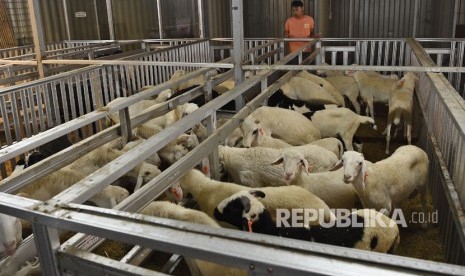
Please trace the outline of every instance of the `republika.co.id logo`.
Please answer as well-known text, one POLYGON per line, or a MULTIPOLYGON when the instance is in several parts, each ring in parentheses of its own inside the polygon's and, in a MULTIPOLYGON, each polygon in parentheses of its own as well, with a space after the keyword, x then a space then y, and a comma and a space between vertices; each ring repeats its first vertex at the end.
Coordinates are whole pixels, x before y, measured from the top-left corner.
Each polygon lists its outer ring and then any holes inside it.
MULTIPOLYGON (((378 212, 374 212, 367 209, 363 209, 363 223, 357 217, 359 212, 355 213, 356 209, 351 210, 345 209, 330 209, 336 217, 336 220, 325 221, 325 214, 327 214, 327 210, 321 209, 300 209, 276 209, 276 227, 304 227, 314 223, 316 220, 320 226, 325 227, 378 227, 392 227, 396 225, 403 227, 407 227, 407 221, 402 210, 400 209, 394 209, 389 216, 390 220, 383 219, 384 214, 388 213, 386 209, 382 209, 378 212)), ((411 214, 411 218, 408 222, 411 224, 438 223, 438 210, 426 213, 422 212, 414 212, 411 214)))

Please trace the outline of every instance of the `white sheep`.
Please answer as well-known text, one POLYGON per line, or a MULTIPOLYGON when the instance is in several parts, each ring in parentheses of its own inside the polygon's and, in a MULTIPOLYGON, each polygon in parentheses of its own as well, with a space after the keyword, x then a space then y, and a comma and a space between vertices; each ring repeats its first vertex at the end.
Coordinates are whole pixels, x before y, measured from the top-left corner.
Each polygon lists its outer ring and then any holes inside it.
POLYGON ((22 228, 21 223, 19 218, 0 213, 0 257, 5 255, 10 256, 14 254, 19 244, 22 240, 22 228))
MULTIPOLYGON (((110 142, 109 141, 109 146, 111 149, 115 149, 125 153, 146 141, 146 139, 138 137, 137 135, 133 135, 132 138, 133 140, 125 144, 123 142, 123 138, 118 138, 110 142)), ((161 163, 161 159, 157 153, 155 153, 145 160, 148 163, 156 166, 159 167, 161 163)))
MULTIPOLYGON (((262 147, 279 149, 282 148, 289 148, 293 146, 279 139, 271 137, 271 136, 264 132, 262 128, 260 127, 260 123, 258 123, 258 131, 254 132, 254 135, 251 147, 262 147)), ((326 149, 332 152, 339 158, 342 156, 343 148, 342 142, 338 138, 329 137, 327 138, 319 139, 308 144, 312 145, 316 145, 326 149)))
POLYGON ((250 148, 239 148, 223 146, 220 145, 218 149, 219 153, 219 159, 224 169, 232 179, 236 183, 251 187, 281 186, 290 185, 287 181, 282 178, 284 171, 280 166, 274 166, 273 163, 280 158, 282 154, 288 153, 299 154, 306 162, 311 164, 314 171, 327 171, 332 168, 338 159, 333 153, 325 149, 315 145, 309 145, 280 149, 258 147, 250 148))
POLYGON ((399 206, 400 202, 409 197, 415 190, 420 193, 423 210, 426 211, 426 183, 428 176, 429 161, 427 154, 420 148, 412 145, 400 146, 389 158, 369 165, 365 160, 363 154, 352 151, 346 151, 333 169, 337 169, 343 166, 344 170, 343 180, 347 183, 352 183, 359 197, 364 208, 372 208, 378 210, 382 210, 386 215, 390 214, 393 209, 399 206))
POLYGON ((88 200, 91 201, 97 205, 98 207, 107 208, 112 208, 121 202, 128 197, 129 197, 129 191, 124 188, 119 186, 109 185, 104 188, 104 189, 93 196, 88 200))
POLYGON ((337 102, 336 104, 341 106, 345 106, 344 98, 343 97, 338 91, 336 87, 334 86, 324 78, 322 78, 316 75, 310 73, 304 70, 299 72, 296 76, 299 77, 309 80, 324 88, 337 102))
POLYGON ((243 146, 250 147, 254 136, 254 131, 258 131, 258 127, 257 124, 260 123, 260 125, 267 134, 280 139, 292 145, 303 145, 312 142, 321 138, 320 131, 304 116, 296 111, 274 107, 263 106, 258 108, 246 118, 244 120, 241 125, 241 130, 243 134, 243 146))
MULTIPOLYGON (((341 76, 345 75, 346 71, 342 70, 333 70, 319 69, 316 74, 322 77, 328 77, 341 76)), ((397 75, 396 74, 384 75, 378 72, 369 70, 367 71, 363 71, 368 75, 373 77, 377 77, 388 78, 397 80, 399 79, 397 75)), ((320 65, 328 65, 327 63, 323 63, 320 65)), ((356 64, 352 64, 352 66, 358 65, 356 64)))
POLYGON ((295 153, 283 153, 280 158, 276 160, 273 164, 276 165, 282 164, 284 172, 282 176, 283 180, 290 185, 296 185, 304 188, 316 195, 321 199, 331 208, 338 208, 351 209, 357 207, 358 198, 354 188, 343 181, 343 170, 319 172, 310 173, 311 168, 301 154, 295 153))
POLYGON ((191 103, 184 103, 186 104, 179 105, 174 109, 161 116, 157 117, 148 121, 136 128, 136 134, 141 137, 147 139, 156 134, 169 125, 181 119, 185 116, 193 112, 198 109, 198 105, 191 103))
POLYGON ((412 113, 413 99, 413 94, 415 86, 415 82, 417 78, 415 74, 411 72, 405 74, 403 78, 398 82, 398 87, 391 92, 389 99, 389 107, 387 123, 386 128, 384 132, 386 135, 386 154, 390 153, 389 152, 389 148, 391 127, 392 123, 397 126, 400 122, 402 118, 406 126, 404 128, 408 143, 411 144, 412 113))
MULTIPOLYGON (((108 163, 124 154, 125 153, 111 148, 114 142, 110 142, 97 148, 81 157, 65 167, 74 170, 82 172, 88 174, 90 174, 102 167, 108 163)), ((160 174, 161 170, 156 166, 143 161, 136 166, 127 173, 127 176, 136 180, 136 189, 140 188, 143 184, 148 182, 160 174)))
MULTIPOLYGON (((137 102, 128 107, 130 119, 140 114, 145 110, 150 107, 156 106, 165 101, 171 97, 173 93, 171 89, 166 89, 158 94, 155 99, 149 100, 141 100, 137 102)), ((113 113, 107 116, 107 126, 119 123, 120 119, 119 118, 119 113, 113 113)), ((100 110, 104 111, 108 110, 113 106, 121 102, 125 101, 128 97, 119 97, 108 103, 105 107, 100 109, 100 110)), ((150 88, 149 86, 141 88, 142 90, 150 88)))
POLYGON ((386 216, 374 210, 366 209, 357 210, 353 212, 346 217, 340 218, 333 224, 312 226, 308 228, 304 227, 289 227, 286 225, 281 225, 274 220, 265 206, 261 202, 267 195, 258 191, 241 191, 223 200, 215 210, 215 219, 227 222, 242 230, 248 230, 251 232, 260 233, 334 245, 370 251, 393 254, 400 241, 399 229, 395 222, 386 216))
POLYGON ((358 85, 353 77, 348 76, 344 75, 334 76, 324 78, 335 87, 340 94, 347 97, 347 98, 353 106, 357 114, 360 114, 361 108, 359 103, 357 99, 359 95, 359 90, 358 85))
MULTIPOLYGON (((374 120, 374 102, 388 103, 390 94, 392 90, 396 88, 398 80, 390 78, 382 78, 369 76, 365 72, 361 71, 349 71, 347 73, 349 76, 353 76, 358 85, 360 93, 360 97, 367 103, 367 110, 366 114, 374 120)), ((376 124, 372 127, 376 130, 376 124)))
MULTIPOLYGON (((145 215, 172 219, 206 225, 217 228, 220 227, 218 223, 206 214, 200 211, 186 208, 182 206, 166 201, 155 201, 150 203, 139 212, 145 215)), ((243 276, 247 275, 247 271, 236 268, 226 266, 197 259, 185 258, 187 264, 192 275, 195 276, 200 275, 198 276, 234 275, 239 275, 243 276)))
POLYGON ((374 124, 374 120, 370 117, 358 115, 351 110, 347 108, 331 108, 317 111, 311 116, 311 120, 315 126, 319 129, 322 137, 336 137, 340 136, 344 144, 346 149, 353 150, 353 137, 359 126, 361 124, 369 123, 374 124))
MULTIPOLYGON (((184 195, 191 194, 198 203, 201 210, 208 214, 209 216, 214 217, 214 210, 223 199, 228 197, 237 192, 244 190, 250 190, 251 188, 243 186, 233 183, 217 181, 207 177, 201 172, 195 169, 189 171, 180 179, 180 183, 183 190, 184 195)), ((284 187, 268 187, 256 189, 266 193, 267 197, 263 199, 262 203, 270 210, 272 216, 276 216, 276 209, 286 209, 291 210, 297 208, 305 208, 318 210, 318 214, 323 216, 324 220, 328 222, 335 219, 334 215, 326 204, 320 199, 310 192, 298 186, 288 186, 284 187)), ((314 220, 309 221, 310 225, 318 222, 318 218, 322 218, 317 216, 314 220)))
MULTIPOLYGON (((75 170, 67 167, 61 169, 35 180, 19 190, 17 195, 37 200, 46 201, 68 188, 77 182, 85 178, 88 174, 82 171, 75 170)), ((129 192, 123 188, 115 186, 108 186, 96 194, 92 198, 88 199, 93 202, 98 206, 104 208, 111 208, 129 196, 129 192)))
POLYGON ((304 101, 309 104, 319 105, 320 104, 334 104, 339 105, 339 101, 335 98, 322 87, 318 84, 310 80, 304 78, 298 77, 292 77, 289 81, 283 84, 280 88, 285 96, 291 99, 304 101))
MULTIPOLYGON (((206 78, 205 74, 200 74, 195 77, 188 79, 188 80, 173 87, 173 91, 177 92, 195 86, 203 85, 207 80, 208 76, 206 78)), ((188 73, 184 70, 182 69, 178 69, 180 70, 175 71, 171 77, 170 76, 170 81, 174 81, 179 79, 188 73)), ((214 70, 207 73, 207 75, 209 75, 213 76, 217 74, 219 72, 216 70, 214 70)))

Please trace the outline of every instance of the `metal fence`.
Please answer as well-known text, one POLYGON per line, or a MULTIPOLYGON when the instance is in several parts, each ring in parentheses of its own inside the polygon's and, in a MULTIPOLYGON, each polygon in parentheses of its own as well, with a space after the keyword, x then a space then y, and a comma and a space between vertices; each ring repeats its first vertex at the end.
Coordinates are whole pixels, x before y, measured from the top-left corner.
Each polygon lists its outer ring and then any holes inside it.
MULTIPOLYGON (((39 253, 51 257, 44 260, 47 272, 58 273, 60 269, 79 273, 84 268, 98 269, 114 274, 132 270, 147 275, 150 271, 123 263, 115 264, 109 259, 75 249, 76 241, 84 239, 82 234, 62 246, 52 242, 57 240, 57 233, 50 230, 57 224, 66 229, 111 239, 122 240, 154 249, 160 249, 190 257, 200 257, 226 265, 236 266, 258 275, 272 272, 276 274, 344 274, 355 271, 386 274, 459 275, 464 274, 465 256, 464 224, 462 211, 464 183, 464 129, 463 124, 464 108, 456 105, 450 101, 456 99, 447 81, 440 73, 420 73, 421 80, 416 90, 418 99, 415 108, 420 127, 419 140, 431 159, 431 173, 429 181, 436 206, 441 212, 441 230, 449 261, 460 266, 430 262, 421 260, 288 240, 265 236, 244 236, 225 229, 213 230, 205 227, 148 218, 115 211, 102 211, 96 208, 70 204, 68 202, 83 203, 94 192, 109 184, 114 178, 122 175, 181 133, 204 119, 214 121, 214 111, 256 85, 261 85, 262 92, 233 117, 233 121, 219 129, 202 144, 124 201, 115 208, 134 212, 157 196, 186 171, 208 155, 213 154, 217 144, 239 124, 240 119, 245 117, 288 79, 287 75, 271 85, 267 84, 268 73, 254 77, 207 104, 194 113, 145 142, 137 150, 116 160, 56 197, 49 204, 18 198, 0 193, 0 204, 7 213, 30 220, 34 219, 34 235, 38 237, 39 253), (255 250, 259 250, 259 256, 254 254, 255 250)), ((53 131, 45 131, 25 141, 20 141, 0 151, 0 159, 2 163, 52 139, 100 120, 111 112, 117 112, 141 99, 156 94, 174 84, 166 81, 172 72, 179 67, 194 70, 195 66, 173 64, 172 66, 98 66, 80 70, 79 75, 87 74, 89 79, 98 82, 107 74, 114 76, 114 71, 102 71, 108 68, 125 68, 123 75, 129 76, 128 96, 143 85, 158 81, 158 87, 137 94, 111 111, 93 112, 79 119, 54 127, 53 131), (96 70, 96 77, 92 79, 92 70, 96 70)), ((415 66, 419 70, 431 65, 428 55, 413 41, 398 41, 395 48, 391 42, 353 45, 353 51, 347 51, 347 64, 352 54, 355 62, 357 56, 367 64, 388 63, 394 72, 401 71, 406 66, 415 66), (389 53, 389 58, 378 58, 379 53, 389 53), (360 51, 370 56, 362 58, 360 51), (373 54, 370 47, 376 47, 373 54)), ((35 175, 58 168, 63 161, 71 162, 69 155, 75 156, 80 151, 88 151, 118 136, 116 128, 109 128, 76 144, 73 148, 35 169, 35 175)), ((189 50, 201 55, 200 60, 208 60, 211 55, 207 40, 205 48, 200 44, 185 52, 180 47, 163 51, 152 57, 142 55, 136 59, 140 61, 190 61, 189 50)), ((49 83, 34 82, 37 91, 28 86, 18 86, 8 91, 12 98, 21 99, 21 106, 34 106, 36 100, 26 94, 45 90, 41 85, 55 85, 61 81, 74 83, 76 76, 75 72, 63 74, 59 77, 46 79, 49 83)), ((0 191, 12 193, 25 183, 34 174, 30 172, 12 180, 4 179, 0 191)), ((124 93, 114 85, 112 93, 110 88, 117 78, 115 76, 100 92, 102 104, 124 93)), ((332 57, 331 45, 325 45, 325 53, 332 57)), ((210 69, 205 68, 194 72, 192 77, 210 69)), ((282 64, 291 58, 286 58, 274 64, 282 64)), ((333 48, 337 53, 340 48, 333 48)), ((167 103, 166 108, 174 103, 167 103)))

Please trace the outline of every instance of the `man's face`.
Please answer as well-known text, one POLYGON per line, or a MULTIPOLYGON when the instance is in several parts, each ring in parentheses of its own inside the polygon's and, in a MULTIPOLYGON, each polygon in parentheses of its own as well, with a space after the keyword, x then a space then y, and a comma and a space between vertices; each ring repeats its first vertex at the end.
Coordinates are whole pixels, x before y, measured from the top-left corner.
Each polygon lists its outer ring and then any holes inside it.
POLYGON ((298 18, 303 16, 303 11, 304 11, 303 7, 292 7, 292 12, 295 18, 296 17, 298 18))

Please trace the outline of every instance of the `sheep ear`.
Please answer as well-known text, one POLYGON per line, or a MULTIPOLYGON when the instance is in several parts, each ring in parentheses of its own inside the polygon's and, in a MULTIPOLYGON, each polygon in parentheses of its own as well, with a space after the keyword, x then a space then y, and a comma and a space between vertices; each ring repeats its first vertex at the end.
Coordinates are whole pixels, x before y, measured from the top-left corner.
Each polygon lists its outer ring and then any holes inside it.
POLYGON ((262 128, 260 127, 259 126, 257 136, 258 143, 260 146, 263 142, 264 138, 264 132, 262 128))
POLYGON ((273 165, 279 165, 283 163, 283 157, 281 157, 272 163, 270 164, 273 165))
POLYGON ((305 170, 304 170, 307 174, 312 171, 313 167, 309 166, 309 164, 307 160, 303 158, 300 161, 303 166, 304 166, 305 170))
POLYGON ((368 167, 365 161, 363 161, 362 164, 361 172, 362 174, 362 188, 365 189, 365 180, 367 176, 368 172, 366 171, 368 171, 368 167))
POLYGON ((343 163, 341 158, 329 171, 333 171, 337 170, 343 166, 343 163))
POLYGON ((398 87, 403 87, 403 85, 405 81, 405 77, 404 77, 400 79, 397 84, 398 87))
POLYGON ((265 193, 261 191, 257 190, 255 190, 251 191, 253 190, 249 191, 249 193, 255 197, 265 198, 265 193))

